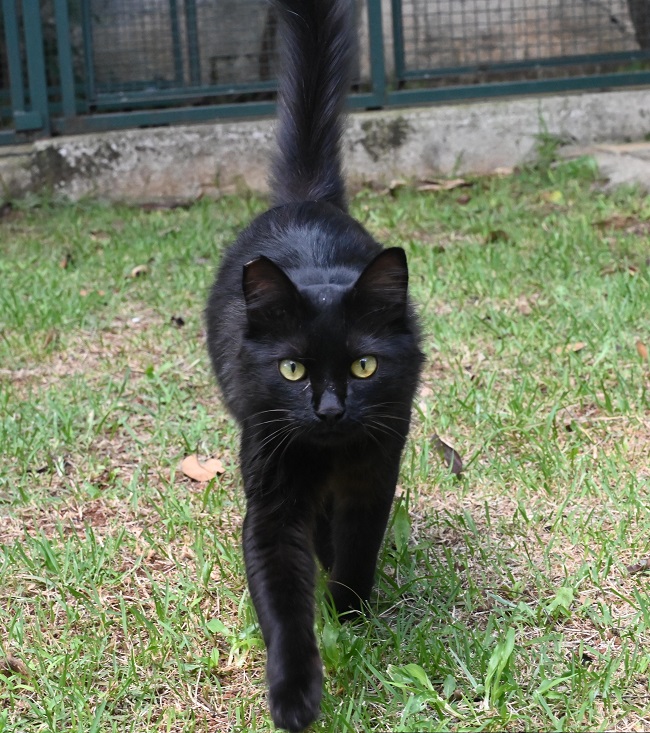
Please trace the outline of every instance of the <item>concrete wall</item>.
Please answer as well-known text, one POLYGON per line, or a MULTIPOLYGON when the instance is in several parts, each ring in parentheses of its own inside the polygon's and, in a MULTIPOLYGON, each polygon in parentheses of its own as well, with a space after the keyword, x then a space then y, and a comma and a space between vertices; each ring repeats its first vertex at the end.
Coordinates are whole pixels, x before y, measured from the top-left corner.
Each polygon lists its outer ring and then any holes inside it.
MULTIPOLYGON (((502 167, 512 167, 534 158, 539 133, 545 131, 575 145, 647 139, 650 132, 650 92, 631 91, 555 96, 353 114, 350 118, 344 141, 344 157, 348 180, 353 185, 367 181, 388 182, 394 178, 417 178, 460 173, 488 173, 502 167)), ((130 202, 174 199, 191 200, 201 196, 213 196, 243 188, 265 191, 268 162, 273 146, 273 122, 265 120, 157 128, 42 140, 14 155, 0 148, 0 189, 6 197, 17 196, 29 190, 47 190, 75 200, 87 196, 130 202)))

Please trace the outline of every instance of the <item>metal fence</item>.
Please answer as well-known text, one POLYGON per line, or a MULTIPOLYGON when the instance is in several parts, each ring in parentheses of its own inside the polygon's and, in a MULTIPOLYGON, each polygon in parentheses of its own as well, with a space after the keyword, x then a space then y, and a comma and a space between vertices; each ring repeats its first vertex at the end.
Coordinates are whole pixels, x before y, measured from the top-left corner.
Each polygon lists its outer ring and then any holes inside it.
MULTIPOLYGON (((0 143, 12 142, 29 136, 272 113, 275 87, 276 23, 272 7, 264 0, 4 0, 0 23, 0 143)), ((358 0, 359 50, 357 77, 349 100, 352 107, 370 108, 474 97, 648 84, 650 80, 650 0, 358 0)))

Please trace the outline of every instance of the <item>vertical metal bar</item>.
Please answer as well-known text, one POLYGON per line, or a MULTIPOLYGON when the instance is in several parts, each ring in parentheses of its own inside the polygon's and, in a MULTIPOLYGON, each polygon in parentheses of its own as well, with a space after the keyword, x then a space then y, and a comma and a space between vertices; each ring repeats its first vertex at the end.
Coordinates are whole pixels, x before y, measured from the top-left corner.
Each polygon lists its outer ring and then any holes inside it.
POLYGON ((14 112, 23 112, 25 108, 25 101, 22 68, 16 11, 16 0, 2 0, 2 7, 4 19, 7 56, 11 99, 11 104, 14 112))
POLYGON ((401 0, 391 0, 393 31, 393 49, 395 76, 398 84, 404 79, 405 66, 404 43, 403 14, 403 9, 401 0))
POLYGON ((184 74, 183 67, 183 59, 177 0, 169 0, 171 33, 175 75, 175 81, 178 86, 182 86, 184 74))
POLYGON ((383 38, 381 7, 381 0, 367 0, 370 66, 372 92, 375 102, 374 106, 381 107, 385 104, 386 98, 386 79, 383 38))
POLYGON ((60 80, 62 100, 62 111, 64 117, 74 117, 76 114, 75 93, 74 74, 72 60, 70 29, 68 7, 68 0, 54 0, 55 18, 57 40, 60 80))
POLYGON ((196 0, 185 0, 186 37, 188 50, 190 81, 192 85, 200 85, 201 81, 201 75, 199 45, 198 34, 196 4, 196 0))
POLYGON ((86 102, 92 104, 96 98, 96 88, 94 68, 94 48, 92 32, 92 16, 90 6, 90 0, 81 0, 81 14, 84 54, 85 78, 84 80, 85 84, 86 102))
POLYGON ((46 133, 50 132, 47 87, 42 29, 39 0, 23 0, 23 6, 25 33, 25 47, 27 59, 30 104, 32 111, 37 112, 41 117, 41 127, 46 133))

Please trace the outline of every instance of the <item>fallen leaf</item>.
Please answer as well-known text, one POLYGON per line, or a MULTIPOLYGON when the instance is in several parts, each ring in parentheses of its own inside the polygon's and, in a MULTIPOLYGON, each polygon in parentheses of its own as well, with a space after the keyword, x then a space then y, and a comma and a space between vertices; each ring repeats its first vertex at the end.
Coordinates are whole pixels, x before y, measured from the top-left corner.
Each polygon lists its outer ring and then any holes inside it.
POLYGON ((195 453, 183 459, 180 466, 182 473, 193 480, 200 482, 206 482, 212 480, 216 475, 225 473, 225 469, 222 463, 219 459, 211 458, 201 462, 195 453))
POLYGON ((554 352, 558 354, 565 353, 574 353, 580 351, 585 348, 587 344, 584 342, 574 342, 576 343, 565 344, 567 345, 557 347, 554 352))
POLYGON ((50 468, 50 464, 44 464, 34 468, 28 467, 25 469, 27 473, 31 473, 40 474, 46 473, 49 469, 50 468))
POLYGON ((623 263, 611 263, 601 268, 600 273, 602 275, 610 275, 618 273, 627 273, 633 276, 639 273, 639 268, 635 265, 623 263))
POLYGON ((388 185, 387 192, 388 193, 393 196, 395 195, 396 191, 406 186, 406 181, 401 179, 395 179, 390 181, 388 185))
POLYGON ((646 219, 639 219, 630 216, 614 215, 610 218, 594 222, 594 226, 600 229, 607 229, 622 230, 629 234, 633 234, 637 236, 646 236, 650 231, 650 220, 646 219))
POLYGON ((438 435, 434 433, 430 438, 431 443, 441 457, 454 475, 460 476, 463 470, 462 458, 460 456, 453 448, 440 439, 438 435))
POLYGON ((640 573, 641 572, 650 571, 650 558, 645 558, 639 562, 631 565, 627 566, 627 569, 630 574, 640 573))
POLYGON ((6 677, 16 674, 25 677, 29 677, 30 673, 29 668, 19 659, 11 655, 7 655, 4 659, 0 659, 0 674, 6 677))
POLYGON ((66 252, 59 262, 59 267, 62 269, 67 269, 73 264, 74 260, 73 256, 71 252, 66 252))
POLYGON ((471 186, 473 183, 461 178, 454 179, 426 180, 416 187, 416 190, 421 192, 432 191, 443 191, 452 190, 457 188, 471 186))
POLYGON ((107 241, 111 239, 111 235, 107 232, 102 230, 91 230, 90 235, 91 240, 96 241, 107 241))
POLYGON ((143 212, 167 211, 177 209, 188 209, 192 205, 191 201, 179 199, 162 199, 157 201, 145 202, 139 205, 139 207, 143 212))
POLYGON ((538 294, 534 294, 530 296, 518 296, 514 303, 516 310, 523 315, 527 316, 532 314, 533 310, 537 303, 538 298, 538 294))
POLYGON ((147 265, 138 265, 133 268, 129 273, 129 277, 133 279, 140 277, 148 273, 149 269, 147 265))
POLYGON ((635 220, 630 217, 616 214, 606 219, 595 221, 594 226, 600 229, 610 228, 617 229, 624 229, 628 227, 632 221, 632 224, 635 220))
POLYGON ((59 332, 55 329, 49 329, 46 333, 43 342, 44 347, 48 347, 59 340, 59 332))
POLYGON ((497 229, 489 232, 485 239, 486 243, 508 242, 510 241, 510 237, 505 231, 501 229, 497 229))
POLYGON ((646 345, 642 341, 638 340, 636 343, 636 348, 638 353, 642 360, 648 361, 648 349, 646 345))

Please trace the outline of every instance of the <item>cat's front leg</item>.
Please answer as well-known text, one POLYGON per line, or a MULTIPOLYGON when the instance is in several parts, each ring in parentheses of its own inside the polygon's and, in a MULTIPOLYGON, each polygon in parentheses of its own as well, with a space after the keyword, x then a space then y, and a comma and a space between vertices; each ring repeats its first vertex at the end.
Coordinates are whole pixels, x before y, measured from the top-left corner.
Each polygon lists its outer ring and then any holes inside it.
POLYGON ((339 474, 332 518, 332 540, 334 560, 328 585, 336 610, 340 615, 352 611, 360 611, 369 598, 374 582, 378 555, 390 514, 396 484, 399 465, 399 452, 392 461, 377 462, 378 470, 352 468, 345 474, 339 474))
POLYGON ((309 522, 294 503, 271 503, 249 495, 248 508, 244 524, 243 545, 249 587, 267 648, 267 676, 270 712, 276 726, 291 731, 301 731, 317 718, 319 712, 323 680, 322 667, 314 631, 314 587, 315 565, 312 554, 311 531, 309 522))

